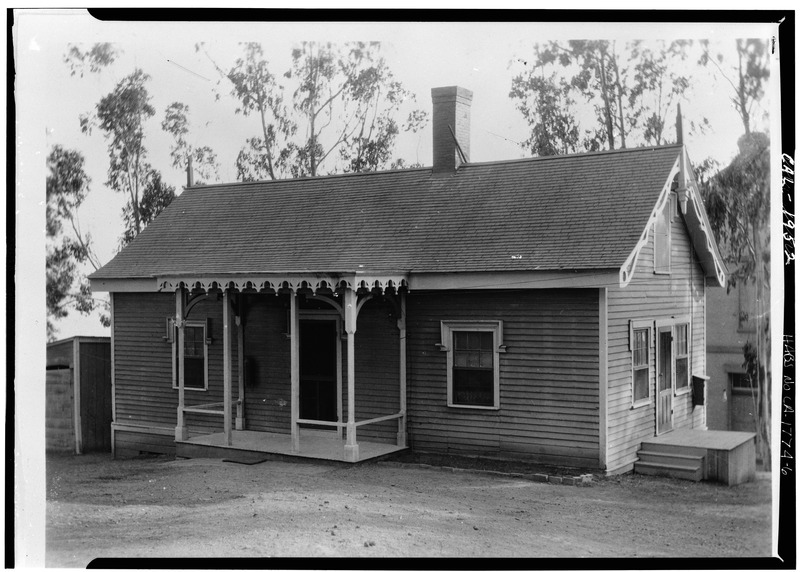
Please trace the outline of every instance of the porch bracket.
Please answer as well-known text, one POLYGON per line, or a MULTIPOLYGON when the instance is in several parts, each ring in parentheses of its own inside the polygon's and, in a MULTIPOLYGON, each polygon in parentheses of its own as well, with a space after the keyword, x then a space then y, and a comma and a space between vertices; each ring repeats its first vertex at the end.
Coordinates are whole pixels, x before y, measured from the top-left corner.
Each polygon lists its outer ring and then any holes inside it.
POLYGON ((340 315, 340 316, 344 317, 344 310, 341 305, 330 299, 319 295, 314 294, 312 295, 308 295, 305 299, 319 301, 327 304, 334 308, 340 315))

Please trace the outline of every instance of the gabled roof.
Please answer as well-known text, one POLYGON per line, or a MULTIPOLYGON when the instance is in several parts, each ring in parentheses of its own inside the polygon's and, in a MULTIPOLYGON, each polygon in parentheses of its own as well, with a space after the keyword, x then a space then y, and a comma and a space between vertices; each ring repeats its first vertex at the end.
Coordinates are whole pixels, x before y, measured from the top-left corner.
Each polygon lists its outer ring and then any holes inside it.
POLYGON ((453 175, 435 176, 429 168, 287 180, 193 187, 186 190, 124 250, 90 277, 94 280, 141 278, 188 274, 217 275, 260 272, 397 273, 535 271, 620 269, 636 246, 681 153, 681 145, 463 165, 453 175))

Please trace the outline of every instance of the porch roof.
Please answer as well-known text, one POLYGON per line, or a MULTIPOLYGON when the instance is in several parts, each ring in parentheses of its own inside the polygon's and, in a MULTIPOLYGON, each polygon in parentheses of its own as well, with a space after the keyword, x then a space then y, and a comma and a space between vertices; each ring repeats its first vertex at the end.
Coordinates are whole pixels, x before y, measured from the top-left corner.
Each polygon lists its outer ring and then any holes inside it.
POLYGON ((411 273, 458 272, 545 271, 618 269, 634 249, 680 153, 680 145, 464 165, 453 175, 436 176, 427 168, 285 180, 189 187, 171 205, 117 256, 90 277, 99 280, 270 273, 342 275, 406 276, 411 273))

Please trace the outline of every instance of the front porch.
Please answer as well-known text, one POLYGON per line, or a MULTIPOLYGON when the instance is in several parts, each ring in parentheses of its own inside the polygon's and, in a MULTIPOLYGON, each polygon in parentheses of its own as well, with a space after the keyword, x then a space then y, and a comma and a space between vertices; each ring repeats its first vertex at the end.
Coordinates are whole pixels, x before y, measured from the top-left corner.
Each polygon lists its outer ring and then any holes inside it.
POLYGON ((367 280, 350 277, 297 274, 266 278, 255 276, 201 280, 196 277, 173 277, 160 282, 163 290, 175 290, 175 317, 169 320, 167 337, 172 344, 175 362, 174 384, 178 399, 175 441, 180 452, 206 447, 342 461, 354 463, 405 449, 406 439, 405 279, 400 275, 367 280), (378 302, 391 309, 384 318, 368 320, 359 363, 363 373, 356 392, 356 336, 359 313, 372 300, 365 313, 378 302), (214 344, 212 319, 207 318, 214 307, 221 317, 221 347, 211 374, 209 348, 214 344), (190 356, 205 368, 205 383, 200 376, 187 390, 187 361, 190 356), (393 343, 387 345, 386 331, 395 331, 393 343), (195 328, 203 334, 187 335, 187 328, 195 328), (191 311, 199 312, 201 320, 189 318, 191 311), (376 338, 383 341, 377 348, 370 346, 376 338), (195 433, 208 429, 201 437, 195 433), (200 392, 188 393, 199 386, 200 392), (366 439, 358 440, 363 431, 366 439))
POLYGON ((231 433, 231 443, 227 445, 225 433, 215 433, 190 437, 184 440, 176 441, 176 456, 189 458, 200 457, 227 458, 246 462, 259 460, 271 455, 287 457, 295 457, 353 463, 371 460, 403 451, 407 448, 389 443, 370 442, 362 440, 358 441, 359 455, 358 460, 348 459, 345 450, 346 440, 332 432, 301 428, 300 433, 301 447, 294 450, 291 434, 270 433, 257 431, 238 430, 231 433))

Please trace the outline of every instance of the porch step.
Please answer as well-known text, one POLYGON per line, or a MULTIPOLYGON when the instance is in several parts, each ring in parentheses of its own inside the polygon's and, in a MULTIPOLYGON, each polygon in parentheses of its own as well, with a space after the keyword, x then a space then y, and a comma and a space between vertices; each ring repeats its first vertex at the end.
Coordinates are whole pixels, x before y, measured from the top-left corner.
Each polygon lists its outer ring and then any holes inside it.
POLYGON ((644 451, 666 454, 685 455, 704 456, 707 449, 703 447, 697 447, 689 445, 679 444, 664 443, 649 441, 641 442, 640 453, 644 451))
POLYGON ((700 455, 671 453, 641 449, 638 454, 639 461, 642 462, 679 467, 690 469, 700 468, 703 466, 704 456, 700 455))
POLYGON ((704 449, 690 446, 653 442, 643 442, 638 453, 639 460, 634 464, 634 471, 639 474, 655 476, 663 476, 694 481, 701 481, 705 476, 705 463, 706 453, 704 449))
POLYGON ((695 481, 701 481, 703 478, 703 469, 702 465, 695 468, 655 462, 645 461, 637 461, 635 464, 635 473, 645 475, 667 477, 695 481))

